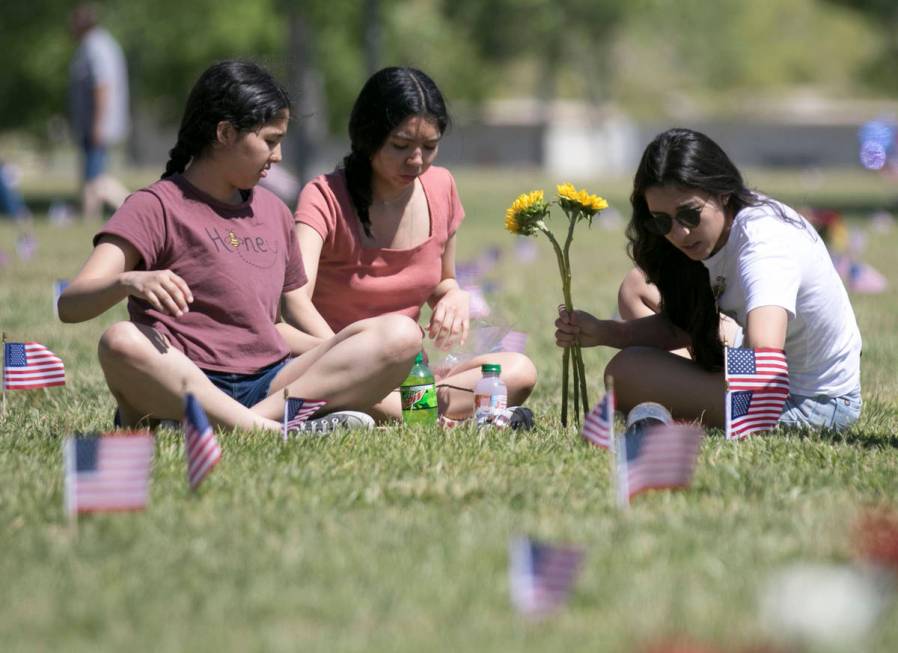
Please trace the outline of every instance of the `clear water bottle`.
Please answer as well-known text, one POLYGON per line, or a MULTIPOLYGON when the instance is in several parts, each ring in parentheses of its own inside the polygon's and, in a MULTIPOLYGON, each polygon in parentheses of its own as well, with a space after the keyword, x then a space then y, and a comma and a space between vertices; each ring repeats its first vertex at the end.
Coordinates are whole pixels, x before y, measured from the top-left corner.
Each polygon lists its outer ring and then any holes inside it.
POLYGON ((474 388, 474 415, 478 424, 492 422, 498 412, 507 407, 507 387, 500 378, 501 366, 497 364, 485 364, 481 366, 482 376, 474 388))
POLYGON ((403 422, 407 424, 434 424, 438 417, 438 405, 433 374, 423 361, 423 354, 419 353, 407 377, 400 386, 403 422))

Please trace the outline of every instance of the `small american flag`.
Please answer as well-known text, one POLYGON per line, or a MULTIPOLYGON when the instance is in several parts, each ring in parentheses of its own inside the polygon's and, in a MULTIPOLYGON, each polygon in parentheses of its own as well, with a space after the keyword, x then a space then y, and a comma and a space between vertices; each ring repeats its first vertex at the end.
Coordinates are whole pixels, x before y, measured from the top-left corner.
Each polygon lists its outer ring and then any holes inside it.
POLYGON ((185 413, 183 421, 183 425, 185 436, 185 454, 187 462, 187 475, 190 489, 194 491, 219 461, 221 457, 221 450, 205 413, 200 404, 192 394, 188 393, 186 397, 185 413))
POLYGON ((154 447, 154 437, 148 431, 133 434, 97 437, 67 437, 64 441, 66 512, 71 516, 84 512, 128 510, 139 510, 144 508, 147 502, 154 447))
POLYGON ((615 401, 613 389, 609 389, 604 396, 587 416, 584 421, 581 434, 584 439, 598 447, 612 450, 614 437, 613 424, 615 408, 615 401))
POLYGON ((725 348, 727 387, 725 413, 725 430, 727 439, 740 439, 755 431, 765 431, 775 427, 780 417, 789 392, 788 366, 783 350, 770 348, 725 348))
POLYGON ((42 345, 34 342, 4 344, 4 390, 23 390, 65 385, 65 372, 62 360, 51 351, 42 345))
POLYGON ((566 546, 556 546, 540 543, 528 537, 519 537, 511 540, 509 544, 509 584, 512 603, 523 615, 530 617, 541 617, 553 612, 565 603, 574 585, 583 557, 582 549, 566 546))
POLYGON ((327 401, 317 400, 311 400, 289 397, 285 403, 282 435, 285 442, 288 438, 288 431, 293 428, 298 428, 313 415, 326 405, 327 401))
POLYGON ((653 426, 639 426, 623 439, 622 445, 617 452, 617 468, 618 498, 621 505, 628 505, 633 497, 642 492, 649 490, 685 488, 691 481, 704 431, 700 427, 689 424, 670 424, 653 426))

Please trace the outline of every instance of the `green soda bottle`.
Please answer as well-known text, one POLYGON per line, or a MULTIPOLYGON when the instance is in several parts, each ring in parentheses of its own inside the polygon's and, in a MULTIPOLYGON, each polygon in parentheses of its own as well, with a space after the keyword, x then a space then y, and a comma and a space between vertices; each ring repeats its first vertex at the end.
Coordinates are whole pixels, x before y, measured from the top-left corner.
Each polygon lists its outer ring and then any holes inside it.
POLYGON ((423 354, 419 353, 407 377, 400 387, 403 422, 407 424, 434 424, 438 417, 438 405, 433 374, 423 361, 423 354))

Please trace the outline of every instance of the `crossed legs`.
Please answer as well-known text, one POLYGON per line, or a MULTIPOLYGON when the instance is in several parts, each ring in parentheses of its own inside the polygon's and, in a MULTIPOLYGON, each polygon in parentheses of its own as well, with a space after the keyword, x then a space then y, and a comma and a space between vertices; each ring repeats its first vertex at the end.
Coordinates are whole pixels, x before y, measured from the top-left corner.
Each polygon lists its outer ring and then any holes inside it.
POLYGON ((245 407, 218 389, 192 361, 167 343, 164 337, 152 328, 128 322, 115 323, 100 337, 99 358, 108 385, 118 404, 123 425, 134 426, 143 418, 180 419, 183 414, 183 392, 185 387, 197 397, 213 424, 240 429, 278 429, 284 403, 282 390, 287 387, 290 395, 328 400, 327 411, 349 408, 364 409, 379 401, 402 381, 421 345, 421 329, 411 320, 401 316, 387 316, 374 320, 365 320, 354 324, 286 365, 273 380, 268 397, 251 408, 245 407))

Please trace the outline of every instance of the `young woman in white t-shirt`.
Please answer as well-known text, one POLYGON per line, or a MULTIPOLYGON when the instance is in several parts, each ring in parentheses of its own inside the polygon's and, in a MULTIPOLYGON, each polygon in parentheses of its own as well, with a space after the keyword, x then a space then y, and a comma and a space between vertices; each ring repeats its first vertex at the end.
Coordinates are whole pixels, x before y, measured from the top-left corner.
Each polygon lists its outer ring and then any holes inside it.
POLYGON ((790 207, 747 189, 737 168, 719 146, 704 134, 686 129, 671 129, 657 136, 646 148, 635 176, 631 202, 634 211, 628 227, 629 252, 638 268, 626 276, 618 297, 623 321, 601 320, 583 311, 561 311, 555 327, 557 345, 606 346, 621 348, 605 370, 613 378, 618 406, 626 411, 642 401, 655 401, 667 406, 677 418, 700 419, 709 426, 724 425, 723 346, 784 348, 789 368, 790 394, 779 422, 786 425, 844 429, 860 417, 860 334, 847 294, 822 241, 811 226, 790 207), (686 347, 688 357, 672 353, 686 347), (729 317, 743 330, 731 328, 729 317))

